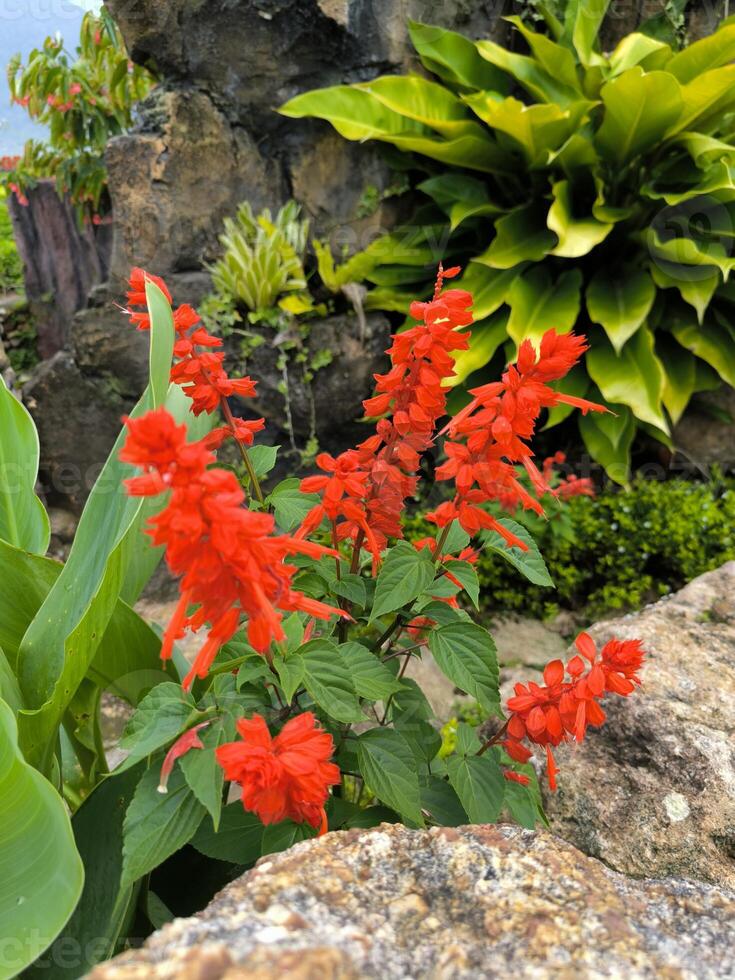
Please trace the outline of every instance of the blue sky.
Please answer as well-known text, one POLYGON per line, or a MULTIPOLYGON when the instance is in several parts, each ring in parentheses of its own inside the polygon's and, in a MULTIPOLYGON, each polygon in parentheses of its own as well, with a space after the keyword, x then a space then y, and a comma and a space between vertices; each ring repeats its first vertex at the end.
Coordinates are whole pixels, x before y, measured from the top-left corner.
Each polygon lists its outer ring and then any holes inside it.
POLYGON ((32 49, 41 45, 47 36, 60 32, 68 48, 72 49, 76 46, 81 20, 85 9, 99 9, 99 0, 5 0, 0 5, 0 155, 12 155, 20 153, 28 137, 43 138, 45 129, 31 122, 24 110, 16 106, 11 106, 5 71, 9 59, 19 51, 25 58, 32 49))

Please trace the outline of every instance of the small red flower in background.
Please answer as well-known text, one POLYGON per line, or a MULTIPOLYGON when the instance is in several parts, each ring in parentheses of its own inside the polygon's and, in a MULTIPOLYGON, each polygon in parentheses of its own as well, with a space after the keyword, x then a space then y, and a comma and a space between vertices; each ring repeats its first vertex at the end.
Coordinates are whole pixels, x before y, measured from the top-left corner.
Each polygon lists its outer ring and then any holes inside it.
POLYGON ((606 716, 598 701, 607 691, 626 697, 641 683, 639 674, 645 655, 640 641, 611 639, 598 654, 593 639, 586 633, 581 633, 575 642, 579 654, 571 658, 565 666, 560 659, 547 664, 543 672, 544 685, 531 681, 526 685, 519 683, 515 685, 515 695, 506 703, 510 714, 507 726, 507 738, 502 744, 509 756, 517 762, 528 762, 532 752, 523 744, 525 740, 545 747, 547 756, 547 775, 550 788, 555 791, 558 771, 551 748, 567 741, 582 742, 588 725, 596 727, 604 723, 606 716))
POLYGON ((159 793, 168 793, 167 784, 174 767, 175 761, 193 749, 204 749, 204 745, 198 735, 199 731, 210 725, 209 721, 205 721, 188 730, 176 740, 165 756, 161 770, 158 789, 159 793))
POLYGON ((318 727, 312 713, 306 712, 288 721, 275 739, 271 736, 265 721, 260 715, 237 721, 237 729, 243 741, 228 743, 216 749, 217 758, 227 780, 239 783, 242 789, 242 801, 245 809, 256 814, 265 826, 288 819, 320 829, 320 834, 327 831, 327 823, 324 807, 329 796, 329 787, 340 782, 340 767, 329 761, 335 749, 331 735, 318 727))

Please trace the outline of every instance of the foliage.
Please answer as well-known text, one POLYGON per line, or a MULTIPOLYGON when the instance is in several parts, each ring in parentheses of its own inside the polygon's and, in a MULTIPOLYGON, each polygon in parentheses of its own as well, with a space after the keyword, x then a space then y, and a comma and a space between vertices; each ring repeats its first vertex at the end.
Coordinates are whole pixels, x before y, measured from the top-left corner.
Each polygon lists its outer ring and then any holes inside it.
POLYGON ((47 38, 41 49, 33 49, 25 66, 19 54, 11 60, 7 70, 11 99, 26 108, 31 118, 49 127, 48 142, 29 140, 15 168, 3 177, 6 186, 14 185, 20 200, 38 179, 54 177, 60 194, 67 193, 87 219, 101 221, 101 213, 108 210, 104 150, 109 139, 126 131, 131 126, 133 105, 148 93, 153 83, 151 73, 129 61, 118 27, 104 9, 99 17, 87 12, 83 18, 78 46, 74 54, 69 53, 59 35, 47 38))
MULTIPOLYGON (((427 320, 395 346, 393 371, 378 386, 385 414, 368 442, 334 460, 324 453, 317 461, 322 475, 280 483, 266 499, 259 482, 276 463, 277 449, 251 445, 264 423, 234 418, 227 396, 253 396, 253 381, 226 375, 218 339, 208 334, 189 305, 173 310, 163 281, 134 269, 128 295, 131 319, 150 334, 150 384, 129 418, 86 504, 66 566, 44 558, 49 523, 34 491, 39 448, 30 415, 0 387, 0 473, 0 714, 7 744, 0 752, 6 814, 0 852, 8 883, 20 880, 39 899, 14 906, 8 930, 24 950, 12 970, 22 969, 69 920, 57 951, 72 941, 80 961, 48 954, 36 964, 49 978, 77 975, 116 950, 134 916, 154 927, 174 913, 194 911, 186 902, 168 911, 153 886, 196 849, 213 892, 238 867, 321 831, 402 820, 412 827, 496 820, 503 812, 527 827, 544 818, 525 740, 546 746, 552 787, 556 771, 550 746, 583 734, 602 688, 628 696, 634 688, 642 654, 636 642, 596 650, 582 636, 580 650, 603 685, 590 694, 577 657, 565 670, 551 664, 544 703, 574 706, 562 729, 539 730, 527 698, 509 709, 507 723, 482 739, 464 722, 444 749, 427 699, 404 670, 428 649, 447 678, 478 701, 485 716, 502 716, 493 638, 460 605, 459 596, 478 606, 479 590, 469 532, 485 530, 476 543, 505 558, 532 582, 542 580, 546 567, 523 526, 479 510, 478 496, 494 500, 494 484, 468 488, 466 473, 457 476, 452 508, 436 509, 436 535, 415 547, 400 538, 405 499, 414 490, 420 450, 433 441, 446 401, 441 379, 452 374, 451 352, 466 344, 470 295, 437 287, 434 300, 413 311, 427 320), (180 603, 162 639, 131 608, 165 550, 170 569, 183 579, 180 603), (121 743, 127 758, 109 774, 99 726, 100 698, 108 690, 135 708, 121 743), (216 467, 213 453, 227 438, 236 440, 246 474, 242 487, 233 472, 216 467), (189 626, 207 634, 192 664, 180 657, 175 642, 189 626), (225 806, 231 782, 239 785, 243 800, 225 806), (11 810, 20 806, 36 815, 26 823, 11 810), (220 409, 225 423, 210 431, 210 417, 220 409), (141 532, 146 519, 154 548, 141 532), (72 813, 71 834, 62 796, 72 813), (39 834, 53 846, 38 847, 39 834)), ((538 355, 528 346, 518 366, 520 382, 552 405, 564 400, 543 382, 563 374, 579 356, 581 342, 549 332, 538 355)), ((495 462, 505 495, 532 502, 509 462, 495 462)), ((541 408, 526 401, 513 420, 520 433, 532 430, 541 408)), ((481 427, 491 406, 463 410, 462 423, 481 427)), ((464 444, 456 417, 446 444, 450 461, 464 444)))
POLYGON ((23 286, 22 264, 16 247, 6 201, 2 199, 2 195, 0 192, 0 294, 22 290, 23 286))
MULTIPOLYGON (((614 612, 632 610, 682 587, 693 578, 735 558, 735 482, 714 476, 712 482, 702 483, 681 479, 659 480, 635 479, 628 491, 604 490, 596 498, 576 497, 561 506, 558 517, 545 524, 521 513, 516 518, 530 524, 542 547, 549 574, 555 589, 527 590, 522 575, 490 552, 481 553, 476 567, 482 591, 484 610, 514 611, 524 615, 545 618, 561 609, 576 611, 590 621, 614 612)), ((425 522, 416 519, 411 525, 411 535, 419 539, 431 530, 425 522)))
MULTIPOLYGON (((583 367, 567 379, 567 391, 614 406, 615 415, 580 417, 580 432, 589 451, 617 482, 627 482, 631 445, 638 427, 666 443, 693 393, 735 380, 735 336, 731 325, 734 291, 728 279, 732 264, 734 142, 731 117, 735 108, 735 19, 725 20, 714 34, 678 52, 665 41, 639 32, 625 37, 610 55, 598 51, 596 38, 609 1, 568 0, 562 19, 554 15, 554 5, 538 4, 550 36, 537 32, 517 17, 509 18, 526 53, 415 22, 409 26, 414 47, 433 80, 417 75, 392 76, 305 93, 290 100, 280 111, 291 117, 315 116, 329 121, 347 140, 381 140, 403 152, 431 206, 422 205, 410 227, 433 225, 434 255, 470 260, 461 284, 475 295, 478 323, 469 350, 458 357, 456 382, 483 380, 512 357, 524 337, 536 341, 549 323, 561 331, 582 327, 591 343, 583 367)), ((408 311, 400 278, 390 279, 366 294, 365 305, 408 311)), ((669 4, 669 24, 681 25, 682 3, 669 4)), ((569 411, 561 408, 548 423, 557 424, 569 411)))

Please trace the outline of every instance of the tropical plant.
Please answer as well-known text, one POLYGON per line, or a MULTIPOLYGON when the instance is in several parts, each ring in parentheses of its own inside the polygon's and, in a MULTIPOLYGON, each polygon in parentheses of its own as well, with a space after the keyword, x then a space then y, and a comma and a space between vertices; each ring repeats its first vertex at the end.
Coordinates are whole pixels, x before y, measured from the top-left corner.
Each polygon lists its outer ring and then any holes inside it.
MULTIPOLYGON (((665 42, 636 32, 624 38, 611 54, 600 53, 595 40, 610 0, 568 0, 563 21, 541 4, 550 36, 533 30, 517 17, 509 18, 527 49, 523 54, 487 40, 475 42, 450 31, 413 22, 409 30, 418 55, 435 80, 417 75, 391 76, 309 92, 291 99, 280 111, 291 117, 315 116, 329 121, 346 139, 384 141, 409 155, 419 189, 445 217, 444 254, 470 260, 462 282, 475 296, 479 326, 468 351, 458 357, 456 382, 475 382, 487 365, 511 359, 523 339, 537 340, 549 323, 564 332, 578 325, 591 343, 583 365, 566 380, 567 391, 603 400, 616 414, 580 417, 580 431, 589 451, 619 483, 627 480, 631 445, 638 427, 666 443, 693 393, 735 381, 735 332, 731 324, 735 292, 728 279, 733 263, 735 203, 735 64, 735 19, 725 20, 714 34, 678 52, 665 42)), ((412 225, 436 222, 438 213, 423 206, 412 225)), ((408 297, 388 284, 394 308, 408 309, 408 297)), ((569 413, 566 408, 551 412, 546 426, 558 424, 569 413)), ((364 301, 379 306, 386 292, 378 286, 364 301)))
POLYGON ((39 178, 54 178, 60 194, 67 194, 89 220, 101 220, 110 205, 106 195, 107 176, 104 161, 104 150, 109 139, 124 132, 132 125, 132 106, 148 93, 153 83, 152 74, 130 61, 118 28, 103 7, 99 17, 87 12, 82 21, 79 43, 74 55, 67 51, 60 36, 47 37, 41 49, 32 50, 26 65, 17 54, 9 63, 7 72, 12 101, 26 108, 32 119, 49 127, 48 141, 28 140, 16 167, 5 178, 5 184, 13 183, 20 200, 39 178))
MULTIPOLYGON (((234 417, 228 397, 254 395, 254 381, 227 375, 219 345, 187 304, 173 312, 164 282, 134 269, 128 299, 132 321, 150 333, 150 380, 91 493, 65 567, 42 557, 48 541, 48 518, 34 490, 39 447, 30 415, 0 386, 0 647, 0 866, 0 920, 5 940, 0 979, 21 971, 65 929, 61 939, 36 966, 47 977, 77 976, 118 947, 135 915, 155 927, 180 910, 181 890, 166 889, 178 904, 169 909, 156 890, 192 859, 188 843, 200 854, 197 875, 215 889, 238 868, 318 832, 402 820, 413 827, 495 821, 502 812, 528 828, 543 817, 529 745, 545 746, 551 788, 557 781, 552 746, 584 736, 588 725, 602 722, 597 702, 605 691, 627 696, 635 690, 644 653, 637 641, 611 641, 600 652, 586 633, 578 637, 579 656, 547 665, 544 686, 524 687, 501 710, 494 642, 468 611, 480 601, 470 537, 484 528, 488 546, 532 579, 545 565, 529 534, 516 522, 489 514, 483 505, 499 496, 539 509, 534 495, 549 490, 525 443, 544 405, 563 404, 566 398, 548 386, 572 366, 584 348, 583 338, 547 333, 538 351, 525 343, 516 367, 449 422, 443 477, 454 491, 432 516, 437 533, 415 546, 401 539, 405 499, 416 487, 420 453, 436 439, 455 353, 467 345, 471 295, 437 285, 433 301, 412 308, 418 325, 395 341, 391 366, 365 410, 382 416, 368 441, 336 458, 320 455, 316 477, 284 481, 265 494, 260 481, 274 466, 277 449, 252 444, 263 423, 234 417), (482 737, 462 724, 445 750, 428 701, 405 668, 429 650, 450 681, 477 699, 485 716, 498 716, 495 733, 482 737), (131 608, 163 554, 181 589, 178 605, 161 638, 131 608), (135 707, 121 742, 127 758, 109 773, 99 723, 100 697, 107 690, 135 707), (232 469, 217 468, 214 452, 229 438, 235 441, 247 473, 241 485, 232 469), (187 661, 175 645, 189 627, 205 634, 196 656, 187 661), (532 492, 518 483, 513 463, 522 462, 532 479, 532 492), (219 411, 223 422, 209 432, 207 423, 219 411), (242 799, 227 804, 230 783, 242 799)), ((586 412, 599 407, 576 400, 586 412)))

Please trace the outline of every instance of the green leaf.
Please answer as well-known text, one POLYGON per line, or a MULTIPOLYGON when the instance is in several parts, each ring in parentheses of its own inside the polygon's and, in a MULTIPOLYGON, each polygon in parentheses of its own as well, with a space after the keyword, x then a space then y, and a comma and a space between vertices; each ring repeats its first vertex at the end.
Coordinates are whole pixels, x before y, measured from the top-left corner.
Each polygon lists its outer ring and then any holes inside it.
POLYGON ((0 876, 0 935, 4 938, 5 946, 0 969, 0 979, 15 977, 47 948, 61 930, 71 915, 82 892, 84 877, 83 866, 75 845, 70 822, 63 800, 50 784, 24 760, 18 746, 16 725, 11 709, 0 701, 0 876))
POLYGON ((492 64, 511 75, 518 83, 538 101, 558 104, 565 108, 579 99, 579 89, 565 83, 545 70, 534 58, 519 54, 491 41, 478 41, 476 46, 481 56, 492 64))
MULTIPOLYGON (((560 382, 554 382, 550 385, 553 389, 578 398, 585 398, 587 394, 590 384, 586 371, 582 365, 576 365, 560 382)), ((558 404, 549 410, 548 418, 541 431, 549 429, 559 424, 575 411, 574 405, 558 404)))
POLYGON ((301 480, 290 478, 278 484, 266 500, 267 505, 273 508, 277 526, 284 532, 290 532, 300 525, 308 513, 319 501, 319 497, 314 494, 305 494, 299 489, 301 480))
POLYGON ((315 837, 318 832, 307 823, 297 823, 287 820, 279 823, 267 826, 263 829, 261 845, 261 852, 263 856, 274 853, 278 853, 287 850, 295 844, 315 837))
POLYGON ((564 38, 570 38, 583 65, 587 66, 599 63, 601 59, 595 52, 595 43, 609 4, 611 0, 569 0, 565 13, 564 38))
POLYGON ((459 827, 468 823, 469 819, 452 786, 445 780, 435 775, 421 774, 420 779, 421 808, 428 812, 433 822, 439 826, 459 827))
POLYGON ((398 812, 405 819, 420 826, 424 825, 421 809, 420 791, 414 756, 408 743, 396 730, 377 728, 368 731, 359 736, 357 742, 359 766, 366 783, 380 800, 398 812))
POLYGON ((196 849, 208 857, 238 865, 251 865, 261 856, 262 851, 263 825, 255 814, 244 810, 241 801, 237 800, 223 807, 219 828, 216 832, 209 816, 205 817, 191 842, 196 849))
MULTIPOLYGON (((160 506, 160 501, 149 502, 127 496, 123 480, 133 473, 133 468, 118 459, 118 453, 126 437, 124 431, 118 438, 85 506, 67 562, 26 633, 19 648, 17 669, 20 685, 29 708, 19 715, 19 738, 26 758, 38 768, 49 771, 56 732, 70 698, 89 669, 124 585, 126 575, 137 553, 149 547, 140 531, 148 515, 160 506)), ((151 357, 160 375, 152 378, 149 387, 131 415, 137 417, 149 408, 159 406, 157 398, 167 386, 174 338, 169 317, 158 317, 152 309, 151 357)), ((158 289, 149 283, 147 289, 149 293, 158 289)))
POLYGON ((521 264, 507 270, 499 270, 492 268, 485 263, 486 252, 470 262, 457 285, 473 294, 473 312, 475 320, 472 326, 472 333, 484 321, 497 311, 505 303, 510 288, 520 274, 524 271, 525 265, 521 264))
POLYGON ((503 805, 505 786, 505 781, 500 766, 491 751, 480 756, 450 757, 447 761, 448 765, 449 781, 472 823, 493 823, 497 821, 503 805))
POLYGON ((432 630, 429 634, 429 648, 439 668, 457 687, 476 698, 486 712, 493 713, 499 709, 498 669, 495 645, 489 633, 481 627, 468 623, 456 623, 432 630))
POLYGON ((483 546, 496 552, 509 562, 531 582, 536 585, 548 587, 553 587, 553 581, 550 576, 548 570, 535 542, 525 527, 508 518, 502 518, 498 521, 513 534, 527 545, 528 550, 524 551, 516 546, 510 548, 503 538, 495 531, 483 532, 482 536, 483 546))
POLYGON ((274 663, 286 701, 290 703, 292 700, 296 691, 303 682, 303 664, 301 659, 297 653, 291 653, 285 657, 277 653, 274 657, 274 663))
POLYGON ((602 87, 601 97, 606 109, 603 122, 595 135, 595 143, 600 152, 616 164, 623 164, 652 148, 659 143, 669 128, 677 122, 684 107, 680 86, 674 77, 667 72, 657 71, 646 73, 639 67, 633 67, 602 87))
POLYGON ((546 213, 542 202, 535 202, 515 208, 494 223, 496 236, 485 253, 477 257, 473 260, 496 269, 510 269, 527 260, 537 262, 544 258, 556 245, 558 238, 546 225, 546 213))
POLYGON ((688 83, 708 71, 726 65, 735 60, 735 23, 722 27, 713 34, 703 38, 687 46, 669 61, 667 68, 682 84, 688 83))
POLYGON ((591 320, 602 325, 617 354, 626 342, 641 326, 650 312, 656 296, 656 289, 650 274, 645 271, 629 271, 623 274, 612 274, 604 268, 599 270, 591 280, 586 293, 586 305, 591 320))
POLYGON ((714 370, 681 346, 668 334, 658 332, 656 343, 656 350, 665 370, 665 382, 663 394, 663 401, 674 425, 680 420, 693 394, 698 391, 716 389, 719 385, 719 378, 714 370))
POLYGON ((636 430, 635 415, 625 406, 608 406, 617 414, 600 414, 591 412, 586 415, 580 415, 578 421, 579 429, 586 447, 594 459, 601 464, 609 477, 614 481, 622 485, 628 484, 630 469, 630 450, 636 430))
POLYGON ((531 268, 516 280, 509 293, 508 302, 511 307, 511 314, 507 328, 508 334, 518 346, 527 338, 537 346, 546 331, 553 326, 559 334, 566 332, 574 326, 580 310, 581 300, 582 272, 578 269, 572 269, 552 278, 550 270, 543 264, 531 268))
POLYGON ((702 275, 687 279, 671 276, 655 263, 652 263, 650 271, 655 284, 660 288, 677 288, 683 300, 696 310, 699 324, 703 323, 705 313, 713 296, 721 282, 721 276, 718 270, 713 268, 708 275, 705 269, 701 269, 702 275))
POLYGON ((476 121, 463 103, 444 86, 418 75, 408 75, 381 76, 367 82, 359 83, 355 87, 372 95, 384 106, 449 138, 478 132, 476 121))
POLYGON ((156 685, 141 701, 137 709, 128 722, 120 742, 120 748, 131 751, 124 764, 128 768, 170 742, 190 727, 200 718, 193 697, 178 684, 171 682, 156 685))
POLYGON ((735 102, 735 65, 730 65, 708 71, 682 86, 681 91, 683 102, 683 109, 680 116, 671 126, 666 135, 670 137, 685 131, 706 130, 711 120, 720 120, 724 112, 729 111, 735 102))
POLYGON ((35 493, 40 451, 38 437, 33 421, 25 408, 10 392, 0 376, 0 538, 25 551, 44 555, 47 549, 50 535, 50 526, 44 507, 35 493))
POLYGON ((627 405, 637 418, 668 433, 668 425, 662 411, 662 399, 664 380, 663 368, 654 351, 654 335, 647 326, 641 326, 618 354, 607 341, 600 338, 587 353, 586 362, 589 375, 598 386, 607 402, 627 405))
POLYGON ((339 579, 335 577, 329 580, 330 591, 347 599, 362 608, 365 607, 367 600, 367 591, 364 579, 359 575, 348 573, 343 573, 339 579))
POLYGON ((550 254, 567 258, 578 258, 586 255, 606 238, 614 226, 597 220, 592 214, 581 216, 574 214, 574 205, 571 182, 566 180, 556 182, 552 187, 552 193, 554 200, 548 212, 547 225, 558 237, 558 244, 552 249, 550 254))
POLYGON ((527 829, 533 830, 539 821, 538 805, 529 786, 525 786, 513 781, 506 781, 504 789, 504 804, 513 820, 521 826, 527 829))
POLYGON ((410 37, 424 67, 451 85, 462 89, 506 91, 508 87, 508 78, 480 56, 474 43, 461 34, 439 27, 409 20, 408 25, 410 37))
POLYGON ((473 323, 468 350, 454 352, 454 375, 450 380, 453 387, 464 383, 473 373, 488 364, 497 351, 507 339, 507 326, 509 318, 508 310, 501 310, 484 320, 473 323))
POLYGON ((647 71, 659 69, 666 67, 672 56, 672 49, 668 44, 639 32, 635 32, 625 36, 620 42, 609 57, 610 77, 614 77, 633 67, 638 65, 647 71))
POLYGON ((732 353, 735 349, 735 329, 727 322, 710 318, 701 326, 695 323, 677 322, 672 325, 672 331, 677 341, 685 348, 714 368, 722 379, 731 386, 735 386, 735 357, 732 353))
POLYGON ((123 829, 125 811, 133 796, 144 767, 140 765, 133 769, 104 778, 84 801, 72 818, 72 827, 85 872, 84 890, 72 916, 48 955, 29 973, 30 978, 37 980, 44 976, 54 980, 74 980, 88 971, 98 962, 107 959, 116 953, 134 894, 132 886, 121 888, 123 829), (72 942, 80 957, 70 962, 66 952, 72 942))
POLYGON ((148 279, 145 284, 146 302, 151 321, 149 365, 151 399, 154 406, 158 406, 164 403, 169 387, 169 381, 173 352, 173 347, 175 332, 171 307, 162 290, 148 279))
POLYGON ((6 702, 14 713, 21 709, 23 705, 22 696, 16 677, 1 646, 0 649, 0 699, 6 702))
POLYGON ((581 96, 581 91, 575 58, 570 50, 543 34, 538 33, 530 29, 519 16, 509 16, 504 19, 513 25, 522 34, 539 65, 551 76, 562 82, 571 89, 577 89, 581 96))
POLYGON ((488 195, 486 184, 480 180, 453 172, 429 178, 418 185, 418 189, 430 196, 446 213, 450 220, 450 227, 453 231, 464 221, 471 217, 492 216, 503 213, 503 208, 491 201, 488 195))
POLYGON ((200 731, 199 736, 205 748, 201 749, 192 749, 181 758, 179 763, 187 783, 197 799, 206 809, 212 820, 216 831, 219 824, 222 807, 224 773, 216 758, 216 747, 228 740, 224 722, 217 722, 211 727, 200 731))
POLYGON ((444 566, 462 585, 463 589, 472 602, 475 608, 479 610, 479 582, 476 570, 472 564, 466 561, 451 560, 445 562, 444 566))
POLYGON ((61 571, 62 566, 58 562, 32 555, 0 540, 0 580, 2 584, 0 591, 0 644, 5 652, 12 667, 16 665, 18 649, 23 636, 61 571))
POLYGON ((370 620, 374 621, 380 616, 400 609, 408 605, 424 591, 434 578, 434 565, 426 549, 420 552, 404 541, 398 541, 388 553, 378 574, 373 607, 370 620))
POLYGON ((401 690, 401 684, 377 656, 360 643, 356 642, 349 642, 339 645, 339 652, 346 664, 354 689, 358 696, 374 702, 384 700, 397 691, 401 690))
POLYGON ((249 459, 257 478, 265 477, 275 467, 280 446, 253 445, 247 449, 249 459))
POLYGON ((158 768, 155 764, 143 776, 138 784, 124 819, 124 835, 122 887, 127 886, 149 873, 188 842, 196 832, 206 811, 188 786, 180 768, 175 768, 169 780, 167 793, 158 793, 159 773, 158 768))
POLYGON ((301 663, 303 685, 314 700, 330 717, 345 723, 358 722, 365 720, 355 693, 355 689, 349 669, 341 658, 339 648, 329 640, 321 638, 309 641, 298 652, 298 658, 301 663))

